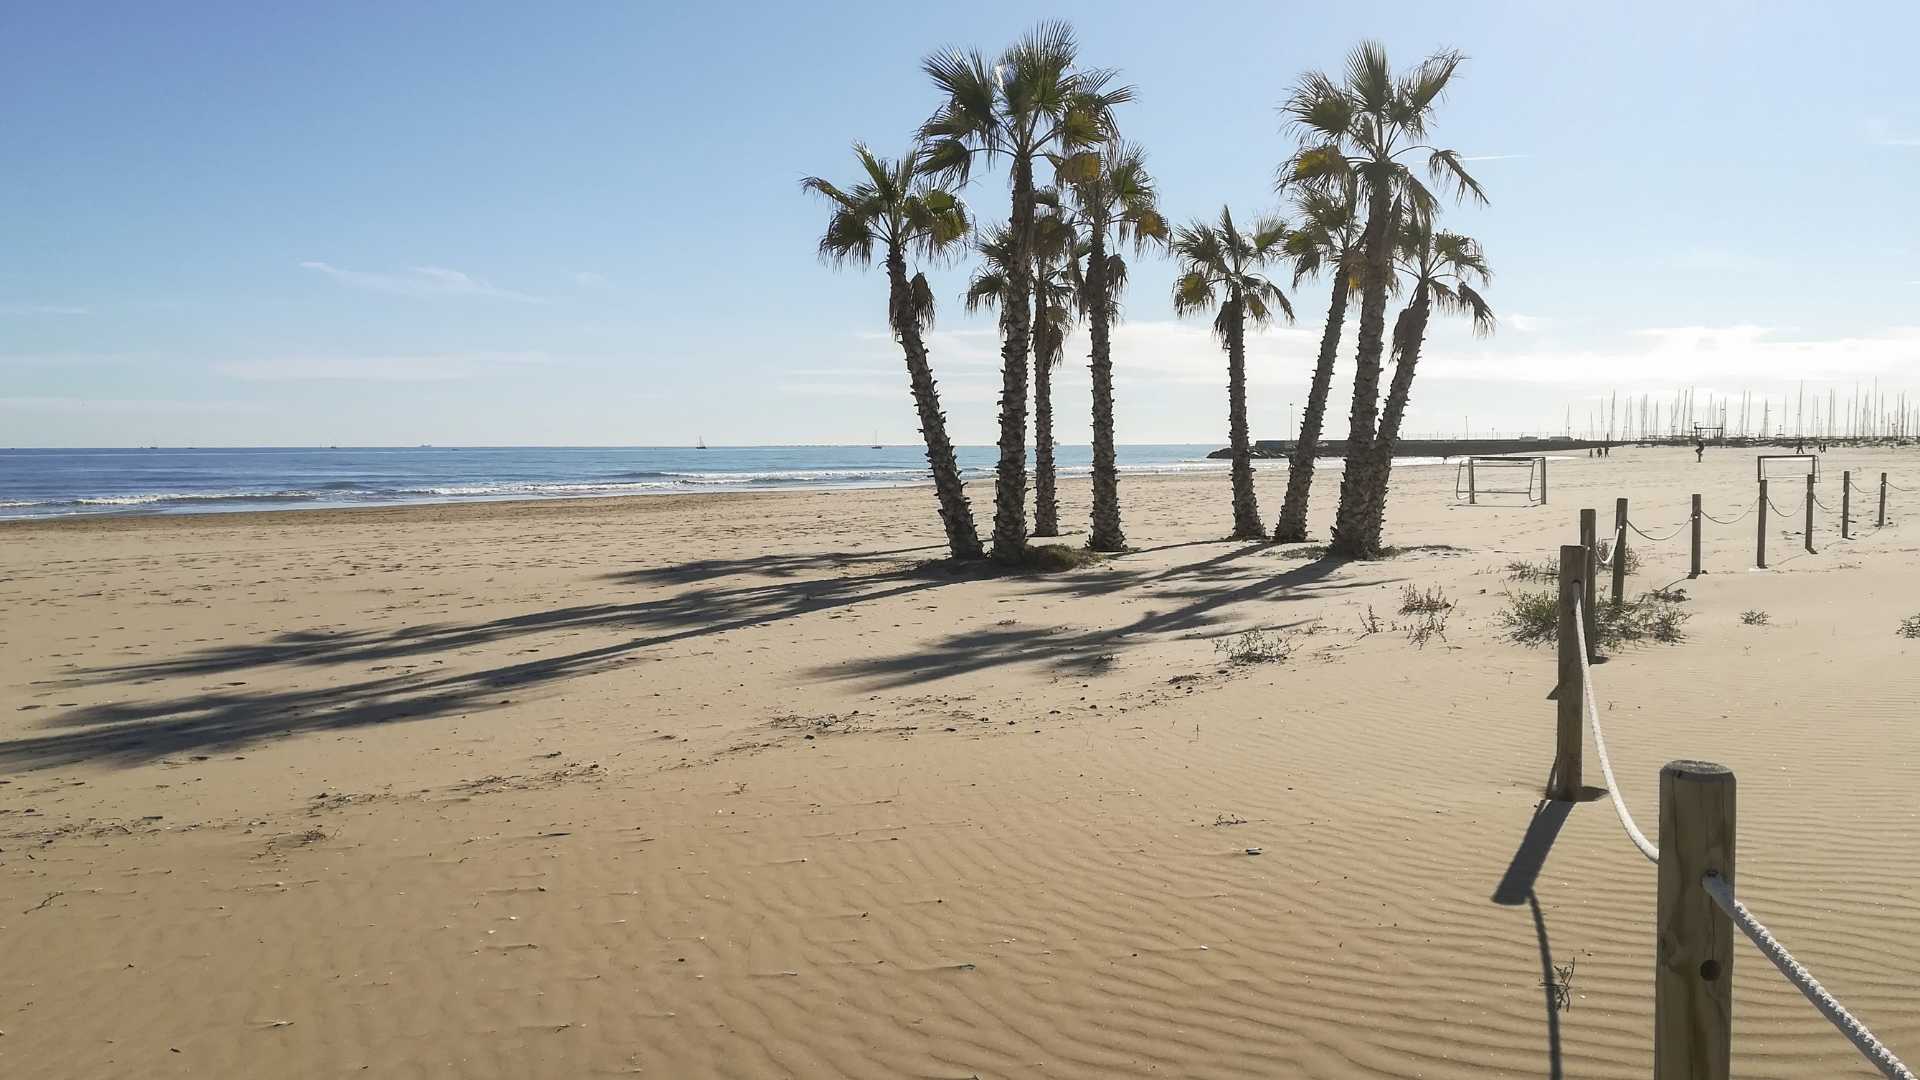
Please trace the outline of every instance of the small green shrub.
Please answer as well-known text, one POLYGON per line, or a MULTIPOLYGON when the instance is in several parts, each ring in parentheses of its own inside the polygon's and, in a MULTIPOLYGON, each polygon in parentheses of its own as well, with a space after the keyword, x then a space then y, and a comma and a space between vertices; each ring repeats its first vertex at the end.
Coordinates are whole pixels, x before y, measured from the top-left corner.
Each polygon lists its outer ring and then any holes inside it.
POLYGON ((1523 644, 1534 645, 1553 643, 1558 638, 1558 593, 1548 590, 1523 590, 1506 594, 1508 604, 1497 615, 1498 621, 1510 639, 1523 644))
MULTIPOLYGON (((1619 604, 1602 602, 1595 613, 1595 644, 1602 647, 1650 641, 1672 643, 1684 639, 1682 624, 1692 616, 1673 601, 1647 593, 1619 604)), ((1507 606, 1496 616, 1510 640, 1529 645, 1557 643, 1559 611, 1557 593, 1548 589, 1507 594, 1507 606)))

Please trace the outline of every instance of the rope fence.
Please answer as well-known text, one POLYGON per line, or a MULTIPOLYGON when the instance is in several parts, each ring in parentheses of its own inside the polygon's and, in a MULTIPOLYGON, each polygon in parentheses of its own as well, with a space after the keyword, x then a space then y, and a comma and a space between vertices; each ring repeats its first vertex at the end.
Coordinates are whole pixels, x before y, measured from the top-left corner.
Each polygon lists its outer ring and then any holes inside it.
MULTIPOLYGON (((1560 547, 1556 753, 1547 796, 1570 801, 1580 798, 1585 729, 1590 729, 1610 800, 1627 838, 1657 869, 1654 1080, 1724 1080, 1730 1075, 1732 994, 1732 926, 1736 926, 1770 962, 1887 1080, 1920 1080, 1890 1049, 1832 995, 1743 904, 1734 892, 1734 777, 1730 770, 1707 762, 1675 761, 1661 769, 1659 845, 1639 828, 1621 793, 1608 750, 1594 687, 1588 620, 1594 562, 1590 510, 1581 515, 1586 543, 1560 547)), ((1673 539, 1680 531, 1655 539, 1631 524, 1624 498, 1616 506, 1621 524, 1614 539, 1616 601, 1626 526, 1650 540, 1673 539)), ((1694 558, 1698 573, 1700 503, 1697 494, 1693 502, 1694 558)), ((1749 511, 1771 501, 1762 496, 1749 511)), ((1817 501, 1809 486, 1809 509, 1817 501)))

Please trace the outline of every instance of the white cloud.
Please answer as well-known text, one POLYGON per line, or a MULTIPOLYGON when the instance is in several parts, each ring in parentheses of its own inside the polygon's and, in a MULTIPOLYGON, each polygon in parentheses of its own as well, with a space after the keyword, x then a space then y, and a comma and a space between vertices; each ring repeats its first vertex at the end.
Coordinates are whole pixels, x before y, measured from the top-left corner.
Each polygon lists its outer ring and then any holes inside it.
POLYGON ((372 291, 405 296, 464 296, 507 300, 528 303, 545 303, 542 298, 498 287, 462 271, 430 266, 414 267, 399 273, 347 270, 321 261, 310 260, 299 263, 300 267, 323 274, 342 284, 372 291))
POLYGON ((29 303, 0 303, 0 316, 83 316, 89 314, 89 308, 67 305, 56 305, 29 303))
POLYGON ((1636 382, 1663 385, 1698 383, 1719 379, 1739 386, 1770 381, 1833 380, 1904 376, 1920 363, 1920 327, 1895 327, 1870 335, 1823 339, 1796 339, 1781 329, 1751 325, 1653 328, 1635 331, 1612 345, 1560 350, 1536 349, 1502 350, 1491 344, 1447 341, 1429 342, 1420 370, 1447 377, 1508 380, 1514 382, 1616 385, 1624 387, 1636 382))
POLYGON ((250 403, 212 400, 198 401, 155 399, 118 399, 63 396, 18 396, 0 398, 0 410, 68 415, 127 414, 137 415, 239 413, 255 411, 258 407, 250 403))
POLYGON ((612 287, 612 282, 604 275, 590 271, 577 271, 572 276, 574 283, 582 288, 595 289, 606 289, 612 287))
POLYGON ((289 356, 216 364, 214 370, 221 375, 249 381, 312 381, 329 380, 379 382, 430 382, 460 380, 506 373, 547 364, 550 358, 541 353, 459 353, 451 354, 365 356, 289 356))
POLYGON ((1554 321, 1548 318, 1517 313, 1510 313, 1499 317, 1500 323, 1522 333, 1532 333, 1546 328, 1552 325, 1554 321))

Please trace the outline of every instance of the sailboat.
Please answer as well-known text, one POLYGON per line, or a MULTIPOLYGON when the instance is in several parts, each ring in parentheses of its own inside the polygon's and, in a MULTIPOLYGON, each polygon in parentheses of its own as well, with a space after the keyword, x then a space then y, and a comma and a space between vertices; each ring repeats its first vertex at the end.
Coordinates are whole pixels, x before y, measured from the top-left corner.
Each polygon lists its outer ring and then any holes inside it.
POLYGON ((697 436, 697 442, 696 449, 703 450, 709 449, 705 443, 703 436, 697 436))
POLYGON ((880 444, 878 442, 877 429, 876 429, 873 436, 874 442, 870 445, 870 449, 879 450, 885 448, 880 444))

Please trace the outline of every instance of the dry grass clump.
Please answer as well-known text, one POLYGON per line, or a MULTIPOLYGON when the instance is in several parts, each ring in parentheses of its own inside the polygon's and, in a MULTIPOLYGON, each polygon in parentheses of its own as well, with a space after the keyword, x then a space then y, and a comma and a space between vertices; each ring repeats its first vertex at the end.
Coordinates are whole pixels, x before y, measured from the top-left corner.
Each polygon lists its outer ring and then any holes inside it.
POLYGON ((1760 626, 1767 625, 1770 621, 1770 614, 1762 610, 1750 609, 1740 614, 1740 620, 1742 624, 1752 626, 1760 626))
POLYGON ((1031 545, 1023 549, 1014 565, 1021 569, 1034 572, 1055 572, 1076 569, 1098 563, 1106 557, 1102 554, 1085 548, 1054 544, 1044 545, 1031 545))
POLYGON ((1901 637, 1911 639, 1920 639, 1920 614, 1916 614, 1903 620, 1897 632, 1901 637))
POLYGON ((1283 634, 1256 629, 1216 641, 1214 651, 1224 653, 1229 663, 1242 664, 1280 662, 1289 658, 1293 650, 1292 645, 1283 634))

